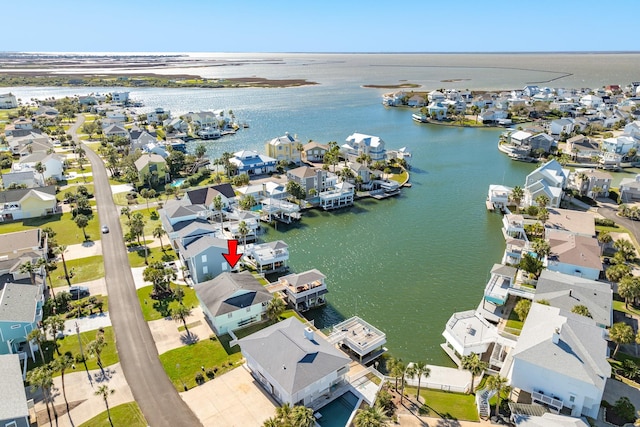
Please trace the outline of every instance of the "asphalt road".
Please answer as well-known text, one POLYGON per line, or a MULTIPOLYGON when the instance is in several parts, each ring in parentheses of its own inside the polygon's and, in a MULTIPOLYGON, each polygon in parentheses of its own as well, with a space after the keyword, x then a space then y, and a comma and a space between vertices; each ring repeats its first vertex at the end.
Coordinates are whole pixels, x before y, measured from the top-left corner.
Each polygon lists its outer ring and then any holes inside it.
MULTIPOLYGON (((109 302, 109 311, 116 338, 116 343, 121 365, 130 388, 150 427, 173 426, 201 426, 202 424, 179 395, 168 378, 159 360, 157 350, 148 326, 144 319, 140 308, 123 238, 123 235, 119 220, 119 212, 113 200, 106 169, 103 162, 95 152, 83 145, 92 166, 95 192, 100 223, 109 226, 110 234, 102 234, 102 245, 109 302)), ((69 132, 77 141, 76 130, 84 121, 84 117, 80 116, 69 132)))
POLYGON ((632 233, 636 240, 636 241, 640 242, 640 222, 631 220, 627 218, 617 215, 617 205, 610 203, 600 203, 597 212, 604 217, 612 220, 621 225, 625 227, 632 233))

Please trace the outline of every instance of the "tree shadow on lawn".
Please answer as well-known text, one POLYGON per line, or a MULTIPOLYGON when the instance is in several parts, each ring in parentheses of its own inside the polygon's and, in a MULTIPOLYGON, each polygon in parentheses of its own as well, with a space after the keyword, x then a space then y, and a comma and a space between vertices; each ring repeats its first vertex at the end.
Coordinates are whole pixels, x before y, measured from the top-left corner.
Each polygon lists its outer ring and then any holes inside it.
POLYGON ((185 331, 185 333, 180 335, 180 339, 183 344, 188 345, 196 344, 200 340, 198 335, 195 334, 191 332, 186 333, 185 331))
POLYGON ((156 311, 160 313, 163 318, 170 317, 171 315, 171 308, 170 310, 169 305, 174 299, 172 298, 165 298, 163 299, 154 301, 153 306, 153 307, 156 311))

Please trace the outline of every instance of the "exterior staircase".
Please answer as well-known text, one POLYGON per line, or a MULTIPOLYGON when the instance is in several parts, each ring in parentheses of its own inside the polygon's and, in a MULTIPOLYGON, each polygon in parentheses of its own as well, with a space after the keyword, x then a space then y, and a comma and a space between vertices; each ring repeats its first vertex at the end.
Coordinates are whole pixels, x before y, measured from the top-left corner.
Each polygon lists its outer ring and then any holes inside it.
POLYGON ((496 390, 489 390, 485 388, 484 389, 478 390, 476 392, 475 398, 479 416, 482 419, 489 419, 490 415, 490 407, 489 400, 496 394, 496 390))

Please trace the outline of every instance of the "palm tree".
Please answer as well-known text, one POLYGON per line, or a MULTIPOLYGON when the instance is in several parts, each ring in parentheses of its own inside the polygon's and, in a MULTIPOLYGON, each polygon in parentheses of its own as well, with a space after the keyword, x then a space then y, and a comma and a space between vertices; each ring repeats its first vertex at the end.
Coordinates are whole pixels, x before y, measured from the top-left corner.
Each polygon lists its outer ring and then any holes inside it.
POLYGON ((602 231, 600 233, 599 231, 597 238, 598 242, 602 245, 602 251, 606 247, 613 242, 613 239, 608 231, 602 231))
POLYGON ((544 225, 549 218, 549 214, 548 210, 544 207, 541 207, 538 212, 537 219, 544 225))
POLYGON ((116 390, 108 388, 108 385, 102 385, 93 393, 97 396, 101 396, 103 398, 106 408, 108 416, 108 419, 110 423, 111 427, 113 427, 113 423, 111 418, 109 405, 108 402, 108 396, 116 392, 114 391, 116 390))
POLYGON ((515 186, 512 191, 509 197, 515 204, 517 209, 519 209, 520 204, 522 200, 524 197, 524 190, 519 186, 515 186))
POLYGON ((241 221, 238 225, 238 232, 243 239, 243 246, 247 247, 246 246, 246 237, 249 232, 249 229, 245 221, 241 221))
POLYGON ((517 302, 513 310, 515 311, 521 321, 524 321, 528 315, 529 312, 531 307, 531 300, 523 298, 517 302))
POLYGON ((374 405, 369 407, 365 409, 358 409, 353 421, 355 427, 382 427, 388 425, 389 419, 385 413, 384 408, 378 405, 374 405))
POLYGON ((38 388, 42 388, 50 425, 52 425, 51 410, 50 412, 49 404, 51 403, 52 408, 57 425, 58 416, 52 401, 50 391, 53 384, 52 372, 48 365, 44 365, 35 368, 27 372, 27 380, 33 389, 38 388))
POLYGON ((592 318, 592 316, 587 306, 579 304, 580 305, 575 305, 571 310, 571 312, 577 314, 590 318, 592 318))
POLYGON ((285 310, 286 306, 285 302, 280 298, 274 296, 268 304, 266 310, 267 317, 272 321, 277 322, 280 316, 285 310))
POLYGON ((640 278, 633 276, 626 276, 621 278, 618 285, 618 289, 617 293, 625 299, 625 306, 628 310, 630 300, 634 300, 640 296, 640 278))
POLYGON ((120 213, 122 215, 128 216, 127 217, 129 221, 131 220, 131 216, 132 212, 130 208, 128 207, 122 207, 120 213))
POLYGON ((532 242, 532 248, 540 260, 545 259, 543 258, 547 256, 550 254, 551 248, 550 244, 545 240, 543 239, 538 239, 532 242))
POLYGON ((68 271, 64 254, 67 249, 67 245, 60 245, 55 248, 54 247, 53 253, 56 255, 60 255, 63 265, 65 276, 68 286, 71 286, 70 279, 68 272, 68 271))
POLYGON ((187 335, 190 336, 190 332, 187 326, 186 320, 192 313, 190 308, 181 304, 181 305, 176 308, 171 309, 171 315, 174 321, 178 322, 182 322, 185 328, 187 335))
POLYGON ((217 211, 220 219, 220 224, 222 229, 223 221, 223 217, 222 210, 224 206, 224 204, 220 195, 218 195, 214 198, 213 202, 213 206, 216 211, 217 211))
POLYGON ((108 344, 105 342, 103 330, 99 330, 96 334, 96 339, 90 342, 87 347, 87 351, 90 355, 94 355, 97 359, 97 363, 101 370, 103 370, 103 367, 101 358, 101 354, 104 348, 108 344))
POLYGON ((52 362, 52 367, 54 371, 60 372, 61 376, 61 380, 64 402, 65 400, 66 409, 71 425, 74 426, 74 424, 70 414, 70 410, 66 394, 65 381, 65 371, 71 368, 74 364, 74 360, 71 355, 72 354, 68 352, 63 355, 59 357, 52 362))
POLYGON ((613 243, 614 248, 619 252, 620 252, 625 261, 632 261, 635 257, 635 249, 633 244, 629 240, 620 238, 613 243))
POLYGON ((632 343, 635 337, 631 326, 623 322, 619 322, 612 325, 610 329, 609 334, 611 341, 615 343, 616 345, 612 358, 615 359, 617 353, 621 344, 627 344, 632 343))
POLYGON ((42 331, 38 328, 36 328, 31 331, 26 337, 29 342, 34 341, 35 341, 38 346, 38 347, 42 362, 44 365, 46 362, 45 357, 42 348, 43 344, 45 341, 45 337, 42 331))
POLYGON ((387 370, 391 376, 395 378, 395 386, 396 392, 398 389, 398 379, 402 377, 404 374, 406 367, 403 362, 399 359, 390 358, 387 362, 387 370))
POLYGON ((302 405, 295 405, 291 414, 291 423, 292 427, 311 427, 315 425, 315 419, 313 410, 302 405))
POLYGON ((420 403, 420 395, 421 381, 422 377, 428 378, 430 374, 430 368, 427 367, 426 363, 422 362, 416 362, 411 364, 411 365, 407 370, 407 375, 412 379, 417 377, 418 383, 417 391, 416 396, 416 400, 420 403))
POLYGON ((477 353, 472 353, 467 356, 463 356, 461 361, 462 363, 462 368, 469 370, 472 375, 472 379, 471 384, 470 393, 474 393, 474 383, 475 377, 480 375, 484 371, 488 368, 487 362, 482 361, 477 353))
POLYGON ((87 225, 88 227, 89 219, 86 215, 82 214, 78 214, 75 218, 74 220, 77 226, 82 229, 83 234, 84 236, 84 240, 87 241, 88 239, 85 228, 86 229, 87 225))
POLYGON ((543 194, 541 195, 537 196, 535 200, 539 207, 546 207, 548 204, 550 200, 549 197, 543 194))
POLYGON ((605 271, 605 275, 608 281, 617 282, 626 276, 630 275, 631 270, 629 266, 625 264, 617 264, 610 267, 605 271))
POLYGON ((162 236, 167 234, 163 228, 160 224, 153 229, 152 233, 153 237, 159 239, 161 246, 162 251, 164 251, 164 249, 162 241, 162 236))
POLYGON ((486 387, 490 390, 496 391, 497 398, 497 402, 495 410, 495 415, 498 416, 502 400, 504 394, 510 393, 511 387, 507 383, 508 379, 500 376, 499 374, 494 376, 488 376, 486 383, 486 387))
POLYGON ((35 280, 35 274, 38 270, 35 264, 31 263, 31 261, 25 261, 24 263, 20 264, 19 268, 19 272, 22 274, 29 274, 30 279, 33 286, 34 284, 34 287, 36 283, 35 280))
POLYGON ((46 330, 52 335, 55 349, 58 356, 61 356, 58 346, 57 341, 57 333, 64 330, 65 319, 59 315, 53 315, 46 318, 43 323, 46 330))
POLYGON ((43 186, 45 183, 44 172, 46 171, 46 167, 41 162, 37 162, 34 167, 34 170, 41 175, 42 182, 43 186))

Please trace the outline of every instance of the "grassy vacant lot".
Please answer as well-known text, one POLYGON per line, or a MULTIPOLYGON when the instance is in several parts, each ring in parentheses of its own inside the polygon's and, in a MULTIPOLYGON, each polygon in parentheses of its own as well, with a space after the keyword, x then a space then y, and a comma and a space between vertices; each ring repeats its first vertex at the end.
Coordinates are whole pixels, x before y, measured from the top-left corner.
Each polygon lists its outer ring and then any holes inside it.
MULTIPOLYGON (((147 252, 148 262, 151 263, 157 261, 166 262, 172 261, 177 259, 174 249, 167 249, 163 252, 158 246, 153 248, 148 248, 147 252)), ((131 267, 140 267, 145 266, 144 259, 145 261, 145 253, 144 248, 140 250, 134 251, 128 253, 129 263, 131 267)), ((169 246, 164 241, 165 247, 169 246)), ((164 240, 167 240, 165 236, 164 240)))
MULTIPOLYGON (((167 317, 171 315, 171 309, 178 307, 180 304, 178 300, 173 298, 162 300, 156 300, 151 298, 151 293, 153 289, 153 286, 149 286, 138 289, 137 292, 138 297, 142 310, 143 316, 146 321, 158 320, 167 317)), ((175 288, 178 286, 183 289, 184 293, 183 304, 188 307, 194 308, 198 306, 199 304, 195 291, 187 286, 177 285, 173 284, 172 287, 175 288)))
MULTIPOLYGON (((134 402, 130 402, 110 408, 111 417, 114 426, 142 427, 146 427, 147 423, 138 405, 134 402)), ((80 427, 109 427, 110 425, 106 410, 104 412, 81 424, 80 427)))
POLYGON ((185 346, 163 353, 159 357, 165 371, 178 391, 184 391, 183 382, 188 388, 192 388, 196 386, 195 376, 201 372, 207 378, 201 367, 204 366, 206 370, 212 370, 216 371, 216 375, 220 375, 238 366, 241 362, 242 356, 240 352, 229 354, 218 340, 205 339, 194 344, 185 346))
MULTIPOLYGON (((67 268, 71 277, 71 281, 72 285, 79 284, 84 282, 101 278, 105 276, 104 267, 103 256, 99 255, 89 257, 66 261, 67 268)), ((64 268, 61 261, 56 264, 57 268, 49 274, 55 288, 68 285, 64 276, 64 268)))
MULTIPOLYGON (((56 237, 56 241, 60 244, 68 245, 82 243, 84 239, 82 231, 74 222, 70 213, 57 214, 44 217, 34 218, 0 224, 0 234, 13 232, 36 228, 50 227, 57 233, 56 237)), ((99 221, 95 213, 90 220, 86 232, 90 240, 99 240, 101 236, 99 221)))
MULTIPOLYGON (((421 388, 420 395, 430 411, 429 416, 438 416, 445 419, 475 421, 479 421, 479 419, 473 395, 447 392, 436 390, 421 388)), ((406 394, 415 398, 417 389, 412 387, 408 387, 404 389, 406 394)))
MULTIPOLYGON (((135 213, 142 213, 145 223, 144 230, 144 236, 151 236, 154 229, 159 225, 161 225, 160 219, 156 209, 150 206, 149 210, 145 209, 137 210, 132 212, 132 216, 135 213)), ((130 221, 126 215, 120 215, 120 221, 123 232, 125 233, 129 231, 129 227, 126 222, 130 221)), ((168 240, 165 235, 163 238, 163 244, 168 244, 168 240)), ((142 201, 141 205, 145 204, 144 199, 140 198, 137 200, 142 201)), ((123 193, 116 193, 119 194, 125 194, 123 193)))

